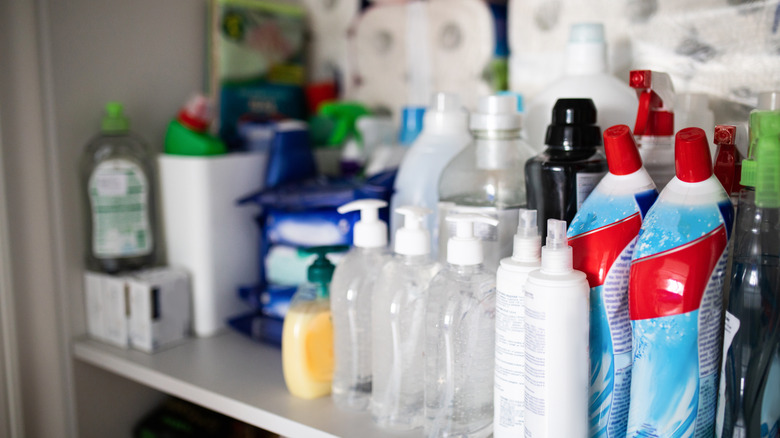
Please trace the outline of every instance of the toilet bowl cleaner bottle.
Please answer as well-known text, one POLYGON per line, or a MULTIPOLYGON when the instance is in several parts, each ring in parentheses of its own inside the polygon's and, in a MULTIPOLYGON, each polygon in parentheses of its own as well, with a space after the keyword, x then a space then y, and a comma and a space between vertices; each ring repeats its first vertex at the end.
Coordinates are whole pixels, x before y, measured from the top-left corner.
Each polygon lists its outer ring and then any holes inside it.
POLYGON ((359 210, 361 218, 353 227, 353 247, 338 264, 333 275, 330 292, 331 296, 331 313, 334 331, 334 371, 332 393, 334 402, 339 408, 351 410, 368 410, 372 388, 372 363, 371 306, 374 284, 384 263, 388 260, 387 237, 387 225, 379 217, 379 210, 387 205, 385 201, 374 199, 361 199, 338 207, 338 212, 344 214, 348 212, 359 210))
POLYGON ((714 434, 721 346, 722 290, 728 255, 728 240, 732 228, 733 208, 726 192, 713 174, 708 142, 704 131, 699 128, 686 128, 677 133, 675 145, 675 176, 664 189, 643 223, 631 262, 629 285, 629 310, 633 334, 633 357, 630 404, 627 437, 655 436, 710 437, 714 434))
POLYGON ((642 221, 658 196, 654 183, 644 168, 629 126, 617 125, 606 130, 603 136, 609 171, 590 195, 576 215, 568 230, 569 243, 573 251, 573 268, 586 273, 590 288, 590 406, 590 437, 625 437, 627 422, 631 375, 631 330, 628 305, 628 283, 630 263, 642 221))

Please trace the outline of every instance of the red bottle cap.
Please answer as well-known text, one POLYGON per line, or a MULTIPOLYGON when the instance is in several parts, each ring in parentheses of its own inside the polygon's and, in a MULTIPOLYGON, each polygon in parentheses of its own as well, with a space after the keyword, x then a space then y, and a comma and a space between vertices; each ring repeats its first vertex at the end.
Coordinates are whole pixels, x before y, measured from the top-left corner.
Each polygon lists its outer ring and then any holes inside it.
POLYGON ((705 180, 712 176, 712 164, 708 141, 705 133, 701 128, 692 127, 680 130, 676 135, 675 144, 675 169, 677 178, 681 181, 691 183, 700 182, 705 180))
POLYGON ((629 127, 625 125, 615 125, 604 131, 603 135, 605 151, 608 165, 610 173, 617 175, 627 175, 635 172, 641 168, 642 162, 636 143, 629 127))
POLYGON ((320 106, 324 103, 334 101, 338 99, 338 89, 335 82, 320 82, 306 85, 304 92, 305 92, 308 113, 312 115, 316 114, 320 106))
POLYGON ((728 125, 716 125, 714 133, 714 143, 718 145, 734 145, 736 137, 736 126, 728 125))

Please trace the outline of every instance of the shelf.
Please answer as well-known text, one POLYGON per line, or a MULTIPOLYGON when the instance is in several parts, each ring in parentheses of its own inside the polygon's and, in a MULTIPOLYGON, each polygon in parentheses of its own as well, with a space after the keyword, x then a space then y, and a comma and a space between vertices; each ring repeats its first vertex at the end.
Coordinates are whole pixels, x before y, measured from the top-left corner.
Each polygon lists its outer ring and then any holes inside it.
POLYGON ((73 347, 75 358, 82 361, 157 390, 194 403, 253 425, 284 436, 314 438, 414 437, 421 436, 421 432, 411 433, 390 433, 374 426, 368 413, 348 412, 337 409, 329 397, 312 400, 304 400, 293 397, 287 392, 283 379, 280 350, 254 342, 234 332, 227 332, 210 338, 193 338, 180 345, 152 354, 118 348, 85 338, 77 340, 73 347))

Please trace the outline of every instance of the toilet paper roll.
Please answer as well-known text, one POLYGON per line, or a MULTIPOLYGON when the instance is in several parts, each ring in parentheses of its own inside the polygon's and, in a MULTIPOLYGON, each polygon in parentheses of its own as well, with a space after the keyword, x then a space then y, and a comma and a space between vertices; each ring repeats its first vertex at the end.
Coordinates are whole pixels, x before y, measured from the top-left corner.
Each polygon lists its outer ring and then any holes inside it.
POLYGON ((406 48, 405 44, 406 20, 406 9, 404 4, 375 5, 365 11, 358 20, 351 42, 356 72, 360 77, 360 81, 386 80, 391 82, 404 79, 406 72, 406 48))
POLYGON ((329 80, 333 77, 343 84, 350 75, 347 48, 348 29, 357 16, 360 10, 360 0, 301 0, 307 11, 307 18, 311 38, 309 43, 308 60, 309 81, 329 80))
POLYGON ((434 77, 448 77, 456 76, 472 78, 480 76, 491 60, 495 49, 494 22, 489 9, 485 2, 480 0, 429 0, 429 43, 431 48, 430 52, 433 62, 434 77))

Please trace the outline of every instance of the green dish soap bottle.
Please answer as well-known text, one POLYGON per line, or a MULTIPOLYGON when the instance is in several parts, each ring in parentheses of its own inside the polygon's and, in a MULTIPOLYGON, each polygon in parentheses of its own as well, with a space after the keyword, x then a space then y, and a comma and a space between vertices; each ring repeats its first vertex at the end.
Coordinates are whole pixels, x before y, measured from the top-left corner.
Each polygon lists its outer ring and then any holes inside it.
POLYGON ((112 273, 155 265, 158 250, 158 228, 156 218, 156 186, 152 156, 146 144, 137 136, 129 131, 129 122, 123 112, 122 103, 110 102, 106 105, 100 133, 87 145, 81 163, 82 190, 86 199, 86 265, 88 269, 112 273))

